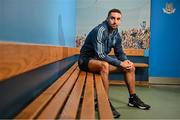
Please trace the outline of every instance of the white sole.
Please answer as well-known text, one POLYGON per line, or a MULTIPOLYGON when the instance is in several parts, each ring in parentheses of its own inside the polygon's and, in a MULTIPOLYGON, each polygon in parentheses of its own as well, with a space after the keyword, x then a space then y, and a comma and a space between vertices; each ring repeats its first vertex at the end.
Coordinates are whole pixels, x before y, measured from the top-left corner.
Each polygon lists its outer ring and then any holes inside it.
POLYGON ((134 106, 134 104, 128 103, 128 106, 132 107, 136 107, 144 110, 146 109, 150 109, 145 107, 139 106, 134 106))

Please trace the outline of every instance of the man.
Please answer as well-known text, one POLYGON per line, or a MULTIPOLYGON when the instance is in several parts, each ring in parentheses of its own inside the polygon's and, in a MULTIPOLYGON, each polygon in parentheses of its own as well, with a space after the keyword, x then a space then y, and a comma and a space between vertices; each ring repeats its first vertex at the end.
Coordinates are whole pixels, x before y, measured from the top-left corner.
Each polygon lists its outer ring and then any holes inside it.
MULTIPOLYGON (((94 28, 88 35, 83 46, 82 47, 80 52, 80 56, 78 62, 79 68, 82 70, 92 72, 96 72, 100 73, 106 91, 108 96, 109 87, 109 83, 108 78, 109 72, 116 71, 120 71, 124 73, 125 79, 126 85, 127 85, 130 97, 129 96, 129 101, 128 105, 132 107, 136 107, 142 109, 148 109, 151 107, 140 100, 136 94, 135 89, 135 68, 132 62, 127 59, 127 57, 123 51, 121 43, 122 41, 120 36, 118 32, 118 27, 120 24, 122 15, 120 10, 116 9, 111 9, 108 13, 107 19, 103 22, 94 28), (116 58, 113 58, 107 55, 113 47, 116 58)), ((109 100, 114 117, 114 118, 118 118, 121 114, 117 111, 115 109, 112 105, 110 101, 109 100)))

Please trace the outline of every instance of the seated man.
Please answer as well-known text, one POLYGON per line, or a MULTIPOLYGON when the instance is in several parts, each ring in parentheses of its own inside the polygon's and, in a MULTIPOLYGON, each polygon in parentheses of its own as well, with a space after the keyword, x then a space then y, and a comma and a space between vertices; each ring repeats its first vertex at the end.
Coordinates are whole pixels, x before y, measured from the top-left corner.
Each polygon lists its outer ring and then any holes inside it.
MULTIPOLYGON (((122 15, 120 10, 116 9, 111 9, 108 13, 107 19, 93 29, 88 35, 83 46, 82 47, 80 52, 80 56, 78 62, 79 68, 82 70, 92 72, 96 72, 100 73, 106 91, 108 96, 109 86, 109 82, 108 80, 109 72, 118 70, 124 73, 126 85, 127 85, 130 97, 129 96, 129 101, 128 105, 132 107, 136 107, 142 109, 148 109, 151 107, 150 106, 146 104, 136 95, 135 88, 135 68, 132 62, 127 59, 127 57, 123 51, 121 43, 122 41, 120 35, 118 31, 118 27, 120 24, 122 15), (113 47, 116 58, 113 58, 109 56, 108 55, 113 47)), ((115 109, 112 105, 110 101, 109 100, 114 117, 114 118, 118 118, 121 114, 117 111, 115 109)))

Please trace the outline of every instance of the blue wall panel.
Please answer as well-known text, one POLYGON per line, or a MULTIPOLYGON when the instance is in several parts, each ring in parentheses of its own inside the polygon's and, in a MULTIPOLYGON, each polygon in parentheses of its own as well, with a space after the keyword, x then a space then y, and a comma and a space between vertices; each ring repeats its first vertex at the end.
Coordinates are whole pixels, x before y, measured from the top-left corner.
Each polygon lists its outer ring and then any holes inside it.
POLYGON ((152 0, 151 17, 151 31, 150 50, 150 57, 149 61, 150 65, 150 76, 155 77, 180 77, 180 55, 179 51, 180 39, 179 31, 180 25, 180 10, 179 12, 180 6, 180 1, 178 0, 152 0), (171 14, 166 14, 163 12, 163 8, 165 8, 166 3, 173 3, 173 9, 174 7, 176 9, 175 13, 171 14))
POLYGON ((0 3, 1 4, 0 13, 1 28, 2 30, 0 33, 0 40, 7 41, 19 42, 32 43, 49 44, 54 45, 58 45, 69 46, 74 47, 75 41, 74 42, 75 36, 75 19, 76 9, 75 0, 1 0, 0 3))
POLYGON ((0 0, 0 35, 1 37, 2 25, 2 14, 3 8, 2 10, 3 4, 2 0, 1 2, 0 0))

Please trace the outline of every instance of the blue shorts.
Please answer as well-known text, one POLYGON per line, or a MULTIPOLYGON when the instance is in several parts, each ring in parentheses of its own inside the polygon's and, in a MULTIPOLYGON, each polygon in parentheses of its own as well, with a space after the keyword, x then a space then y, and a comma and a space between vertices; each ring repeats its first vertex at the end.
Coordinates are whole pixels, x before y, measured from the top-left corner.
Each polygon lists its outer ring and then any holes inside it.
POLYGON ((80 70, 87 71, 88 71, 88 65, 89 61, 91 58, 90 57, 82 56, 80 54, 78 62, 78 67, 79 65, 80 70))

